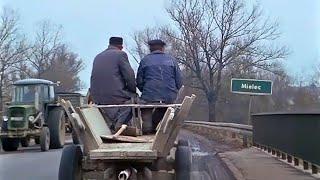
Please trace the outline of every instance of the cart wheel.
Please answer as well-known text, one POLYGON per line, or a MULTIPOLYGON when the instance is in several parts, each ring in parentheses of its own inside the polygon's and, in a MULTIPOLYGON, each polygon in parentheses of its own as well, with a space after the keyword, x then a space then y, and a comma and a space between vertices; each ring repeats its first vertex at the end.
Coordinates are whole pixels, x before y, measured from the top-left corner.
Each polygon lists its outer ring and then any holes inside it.
POLYGON ((64 110, 60 107, 59 107, 52 109, 49 113, 47 123, 50 130, 51 139, 50 140, 50 148, 54 149, 61 148, 64 146, 65 142, 65 129, 66 131, 65 124, 65 117, 64 110))
POLYGON ((79 138, 77 136, 75 131, 73 129, 72 134, 72 136, 73 144, 77 144, 75 145, 81 144, 79 138))
POLYGON ((73 145, 65 146, 63 149, 59 169, 59 180, 78 180, 82 179, 82 170, 81 166, 82 158, 82 151, 80 147, 80 146, 72 144, 73 145))
POLYGON ((20 141, 22 147, 29 147, 30 143, 30 137, 24 137, 26 138, 21 138, 20 141))
POLYGON ((49 150, 50 140, 50 132, 48 127, 42 127, 42 129, 40 133, 40 143, 41 151, 45 151, 49 150))
MULTIPOLYGON (((1 138, 2 147, 4 151, 16 151, 18 149, 19 145, 19 139, 15 138, 1 138)), ((7 128, 7 121, 4 121, 2 122, 1 131, 5 131, 9 130, 7 128)))
POLYGON ((143 170, 143 174, 144 180, 152 180, 152 172, 148 167, 144 167, 143 170))
POLYGON ((178 146, 189 146, 189 141, 184 139, 180 139, 178 142, 178 146))
MULTIPOLYGON (((192 157, 191 150, 189 146, 182 146, 186 143, 182 142, 180 143, 183 145, 178 145, 177 149, 175 153, 175 165, 176 179, 179 180, 190 180, 191 165, 192 161, 192 157)), ((178 144, 180 144, 179 142, 178 144)))

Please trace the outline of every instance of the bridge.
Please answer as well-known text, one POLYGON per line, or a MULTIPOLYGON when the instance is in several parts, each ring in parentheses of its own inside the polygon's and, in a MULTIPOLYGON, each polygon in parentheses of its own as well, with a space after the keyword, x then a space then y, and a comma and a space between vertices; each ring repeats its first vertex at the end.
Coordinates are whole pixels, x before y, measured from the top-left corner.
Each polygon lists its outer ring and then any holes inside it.
MULTIPOLYGON (((253 125, 248 125, 229 123, 215 122, 189 121, 185 122, 184 129, 180 134, 181 137, 187 138, 190 142, 193 153, 193 158, 192 179, 237 179, 241 180, 248 179, 279 179, 283 180, 299 179, 308 180, 320 178, 319 167, 319 146, 317 141, 319 136, 319 113, 271 113, 267 114, 258 114, 252 115, 253 125)), ((0 152, 0 179, 6 179, 9 177, 15 179, 57 179, 57 172, 61 154, 61 150, 53 150, 43 153, 38 152, 37 146, 10 153, 0 152)), ((72 143, 71 138, 67 142, 72 143)))
POLYGON ((320 179, 319 166, 319 145, 318 140, 320 123, 319 118, 320 113, 288 113, 282 112, 280 113, 274 113, 256 114, 252 115, 253 125, 248 125, 229 123, 192 121, 185 122, 185 128, 193 132, 213 140, 218 141, 220 145, 231 144, 234 148, 218 152, 218 155, 229 168, 236 179, 279 179, 283 180, 288 179, 320 179))

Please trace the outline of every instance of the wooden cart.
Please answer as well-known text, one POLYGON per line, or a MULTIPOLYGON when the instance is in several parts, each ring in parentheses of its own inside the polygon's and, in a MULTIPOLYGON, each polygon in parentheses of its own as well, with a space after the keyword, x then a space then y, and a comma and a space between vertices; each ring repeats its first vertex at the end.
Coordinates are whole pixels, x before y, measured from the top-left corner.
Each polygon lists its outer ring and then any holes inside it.
POLYGON ((187 141, 181 140, 175 144, 178 133, 187 117, 192 104, 195 98, 195 94, 190 97, 186 96, 181 104, 160 104, 156 105, 136 104, 77 107, 77 108, 72 107, 71 103, 67 101, 61 101, 62 106, 64 107, 69 117, 76 135, 82 145, 72 145, 64 147, 59 170, 59 180, 86 179, 105 179, 109 180, 118 179, 157 179, 161 180, 172 179, 184 180, 190 178, 191 152, 187 141), (133 108, 134 116, 133 123, 138 135, 137 137, 127 136, 112 137, 110 129, 100 111, 99 108, 123 107, 124 106, 133 108), (141 135, 142 121, 141 109, 148 108, 163 108, 167 108, 162 120, 158 125, 156 133, 151 135, 141 135))

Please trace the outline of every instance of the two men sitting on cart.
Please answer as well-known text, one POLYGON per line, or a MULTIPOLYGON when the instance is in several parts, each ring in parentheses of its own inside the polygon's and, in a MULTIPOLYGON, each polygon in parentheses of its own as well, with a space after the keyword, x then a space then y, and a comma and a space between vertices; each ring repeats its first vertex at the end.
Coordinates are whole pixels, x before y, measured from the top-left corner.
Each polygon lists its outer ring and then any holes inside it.
MULTIPOLYGON (((132 98, 136 97, 136 86, 142 93, 137 103, 143 103, 170 104, 174 102, 177 96, 177 94, 182 85, 182 81, 181 72, 175 59, 164 52, 165 43, 161 40, 152 40, 148 42, 150 53, 141 60, 138 70, 137 79, 135 79, 134 71, 130 65, 127 54, 123 51, 123 39, 120 37, 111 37, 109 40, 109 47, 95 57, 91 76, 90 93, 95 104, 111 105, 114 104, 126 104, 133 103, 132 98)), ((125 125, 129 125, 132 118, 132 111, 131 107, 119 107, 115 108, 103 108, 104 115, 112 122, 108 122, 110 128, 114 131, 125 125)), ((142 130, 144 134, 154 133, 156 127, 162 118, 167 108, 157 108, 153 113, 152 109, 142 109, 143 119, 142 130)))

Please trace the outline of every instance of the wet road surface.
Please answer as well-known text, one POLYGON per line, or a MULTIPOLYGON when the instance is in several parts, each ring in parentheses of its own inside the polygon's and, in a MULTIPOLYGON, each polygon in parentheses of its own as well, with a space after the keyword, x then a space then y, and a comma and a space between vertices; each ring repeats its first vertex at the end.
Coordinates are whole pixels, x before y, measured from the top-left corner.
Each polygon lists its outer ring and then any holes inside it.
MULTIPOLYGON (((46 152, 41 152, 39 145, 34 145, 27 148, 19 148, 19 150, 15 152, 6 152, 0 151, 0 180, 58 180, 58 170, 62 149, 50 150, 46 152)), ((192 170, 192 180, 234 180, 234 178, 222 162, 216 155, 215 147, 223 148, 223 146, 211 141, 198 135, 193 134, 184 130, 180 133, 179 138, 187 139, 191 145, 193 157, 192 170)))
POLYGON ((217 152, 222 151, 226 151, 224 150, 231 148, 213 141, 211 141, 199 135, 197 135, 185 130, 183 130, 180 134, 178 138, 184 139, 188 140, 192 150, 192 166, 191 179, 194 180, 235 180, 235 179, 231 172, 217 155, 217 152))

